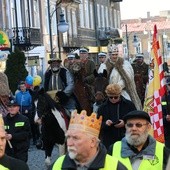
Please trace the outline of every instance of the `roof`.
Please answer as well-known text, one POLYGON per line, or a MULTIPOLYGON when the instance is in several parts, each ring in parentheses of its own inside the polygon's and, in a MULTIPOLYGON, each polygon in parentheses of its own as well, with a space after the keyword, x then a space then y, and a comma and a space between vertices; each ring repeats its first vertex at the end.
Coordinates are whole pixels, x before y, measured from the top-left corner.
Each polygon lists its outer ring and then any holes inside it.
MULTIPOLYGON (((143 23, 138 21, 139 22, 131 23, 127 23, 127 30, 129 32, 143 32, 145 30, 153 30, 155 24, 156 26, 157 24, 157 30, 165 30, 170 29, 170 21, 155 21, 147 22, 143 23)), ((126 25, 125 23, 123 26, 122 24, 122 32, 125 33, 126 31, 126 29, 124 25, 126 25)))

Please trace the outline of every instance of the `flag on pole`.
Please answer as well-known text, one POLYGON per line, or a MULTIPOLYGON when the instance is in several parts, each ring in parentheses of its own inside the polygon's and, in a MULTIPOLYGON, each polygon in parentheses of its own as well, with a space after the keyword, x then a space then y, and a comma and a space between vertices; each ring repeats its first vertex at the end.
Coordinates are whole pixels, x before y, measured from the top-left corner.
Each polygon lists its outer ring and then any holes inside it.
POLYGON ((153 136, 157 141, 164 142, 164 137, 163 120, 162 109, 161 100, 163 96, 165 93, 165 81, 163 68, 162 57, 160 54, 160 51, 159 42, 157 38, 157 28, 155 24, 154 26, 154 30, 152 46, 152 55, 151 53, 152 60, 154 64, 154 68, 149 70, 149 79, 147 87, 146 96, 145 94, 144 111, 145 111, 150 115, 153 126, 153 136))

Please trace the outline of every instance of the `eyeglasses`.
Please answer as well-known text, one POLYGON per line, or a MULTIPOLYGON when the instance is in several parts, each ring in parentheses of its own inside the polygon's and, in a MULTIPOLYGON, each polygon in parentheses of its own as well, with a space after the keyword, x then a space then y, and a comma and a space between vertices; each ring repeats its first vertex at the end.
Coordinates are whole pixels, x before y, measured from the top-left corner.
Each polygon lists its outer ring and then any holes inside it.
POLYGON ((144 124, 140 123, 134 123, 136 124, 131 123, 127 123, 126 126, 130 128, 131 128, 135 125, 137 128, 141 128, 143 126, 148 125, 148 123, 144 124))
POLYGON ((107 96, 111 99, 117 99, 121 96, 107 96))

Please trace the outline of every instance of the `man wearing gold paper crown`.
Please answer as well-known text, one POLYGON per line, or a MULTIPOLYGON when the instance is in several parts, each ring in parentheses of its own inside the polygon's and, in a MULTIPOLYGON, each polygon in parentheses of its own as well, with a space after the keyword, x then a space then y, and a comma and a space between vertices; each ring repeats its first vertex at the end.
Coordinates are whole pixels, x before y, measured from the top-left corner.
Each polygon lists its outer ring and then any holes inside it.
POLYGON ((6 141, 6 133, 4 127, 4 123, 2 117, 2 115, 0 115, 0 170, 29 170, 28 166, 25 162, 18 159, 16 159, 6 155, 5 153, 6 141))
POLYGON ((63 169, 68 170, 72 169, 73 170, 91 170, 89 169, 98 170, 126 170, 127 168, 120 163, 117 159, 108 155, 106 150, 105 148, 100 142, 99 138, 98 138, 101 125, 102 117, 98 118, 97 120, 96 113, 92 113, 91 116, 87 116, 87 114, 85 110, 83 110, 79 115, 76 110, 72 112, 71 118, 68 130, 66 134, 67 142, 68 152, 66 155, 59 157, 55 163, 53 165, 52 170, 59 170, 63 169))

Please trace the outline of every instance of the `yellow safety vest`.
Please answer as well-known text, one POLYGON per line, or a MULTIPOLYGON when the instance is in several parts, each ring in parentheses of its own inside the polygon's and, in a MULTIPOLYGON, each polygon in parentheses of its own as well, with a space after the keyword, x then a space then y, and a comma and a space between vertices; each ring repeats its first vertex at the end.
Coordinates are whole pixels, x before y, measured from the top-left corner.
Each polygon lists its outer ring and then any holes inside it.
MULTIPOLYGON (((115 158, 107 154, 106 156, 104 168, 100 168, 100 170, 117 170, 118 160, 115 158)), ((60 157, 59 157, 54 164, 52 170, 61 170, 63 161, 65 157, 65 155, 64 155, 60 157)))
POLYGON ((11 170, 7 168, 0 164, 0 170, 11 170))
MULTIPOLYGON (((139 167, 138 170, 162 170, 163 168, 163 152, 164 144, 160 143, 161 142, 156 142, 156 145, 155 156, 153 160, 151 159, 143 158, 139 167)), ((122 145, 121 141, 119 141, 115 143, 113 147, 112 154, 114 156, 122 163, 129 169, 127 170, 132 170, 132 166, 129 158, 128 157, 126 158, 122 158, 121 155, 121 143, 122 145)))

